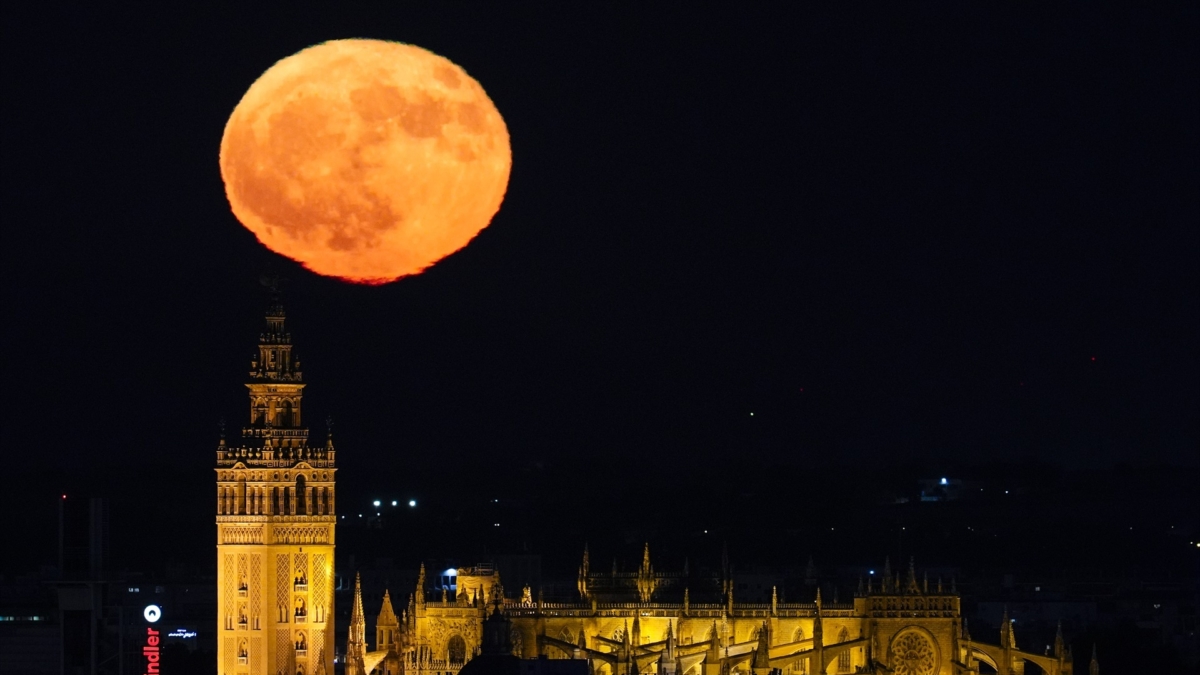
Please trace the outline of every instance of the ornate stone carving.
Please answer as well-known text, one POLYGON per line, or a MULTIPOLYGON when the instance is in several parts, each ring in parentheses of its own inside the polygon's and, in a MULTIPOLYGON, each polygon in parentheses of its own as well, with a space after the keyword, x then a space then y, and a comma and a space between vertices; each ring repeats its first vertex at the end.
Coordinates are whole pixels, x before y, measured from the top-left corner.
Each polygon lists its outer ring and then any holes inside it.
POLYGON ((263 544, 263 539, 262 528, 258 526, 239 527, 237 526, 224 526, 221 528, 222 536, 221 544, 263 544))
POLYGON ((890 664, 895 675, 936 675, 938 669, 937 656, 934 644, 924 633, 916 630, 904 630, 892 642, 890 664))
POLYGON ((310 526, 282 527, 276 526, 274 530, 275 543, 303 545, 324 544, 329 543, 329 526, 310 526))

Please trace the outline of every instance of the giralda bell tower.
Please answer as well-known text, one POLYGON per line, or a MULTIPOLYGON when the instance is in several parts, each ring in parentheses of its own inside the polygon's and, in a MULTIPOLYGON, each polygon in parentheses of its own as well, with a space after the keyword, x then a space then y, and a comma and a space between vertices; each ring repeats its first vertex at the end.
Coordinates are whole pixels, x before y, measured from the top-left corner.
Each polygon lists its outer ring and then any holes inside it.
POLYGON ((282 306, 276 297, 266 311, 266 329, 259 339, 258 353, 249 372, 249 417, 238 444, 227 445, 223 432, 216 454, 217 506, 218 672, 222 675, 333 675, 334 637, 335 452, 331 437, 322 447, 310 447, 303 417, 303 381, 299 360, 294 356, 282 306))

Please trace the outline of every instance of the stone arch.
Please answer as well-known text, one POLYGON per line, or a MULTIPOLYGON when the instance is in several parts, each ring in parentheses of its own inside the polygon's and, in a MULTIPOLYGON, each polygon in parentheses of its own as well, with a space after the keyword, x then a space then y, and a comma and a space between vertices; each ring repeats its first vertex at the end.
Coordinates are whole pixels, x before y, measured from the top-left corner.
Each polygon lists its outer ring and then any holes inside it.
POLYGON ((295 511, 297 515, 302 515, 306 514, 306 483, 304 475, 298 472, 296 477, 295 494, 296 507, 295 511))
POLYGON ((887 653, 888 665, 895 675, 937 675, 940 669, 941 657, 937 639, 925 628, 915 625, 909 625, 896 632, 889 643, 887 653))
POLYGON ((275 413, 274 426, 279 427, 287 427, 291 426, 292 407, 291 401, 284 399, 279 402, 275 409, 275 413))
POLYGON ((996 662, 992 657, 992 656, 977 648, 973 647, 971 649, 972 655, 976 660, 989 666, 994 672, 998 672, 998 667, 996 662))
MULTIPOLYGON (((791 675, 806 675, 808 672, 808 659, 802 657, 792 662, 786 667, 785 672, 791 675)), ((792 642, 798 642, 808 639, 802 626, 796 628, 792 635, 792 642)))
POLYGON ((467 653, 465 640, 461 635, 455 634, 448 639, 447 644, 447 660, 451 663, 465 663, 467 653))

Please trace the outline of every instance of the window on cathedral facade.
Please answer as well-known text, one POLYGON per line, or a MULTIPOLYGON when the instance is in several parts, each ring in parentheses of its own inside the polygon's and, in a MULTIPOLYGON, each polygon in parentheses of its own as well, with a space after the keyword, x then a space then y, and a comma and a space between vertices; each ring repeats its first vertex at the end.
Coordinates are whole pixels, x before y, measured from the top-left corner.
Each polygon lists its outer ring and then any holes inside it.
MULTIPOLYGON (((838 672, 850 672, 851 668, 851 655, 849 651, 845 650, 838 655, 838 672)), ((849 641, 849 634, 846 628, 842 628, 838 637, 838 642, 841 643, 849 641)))

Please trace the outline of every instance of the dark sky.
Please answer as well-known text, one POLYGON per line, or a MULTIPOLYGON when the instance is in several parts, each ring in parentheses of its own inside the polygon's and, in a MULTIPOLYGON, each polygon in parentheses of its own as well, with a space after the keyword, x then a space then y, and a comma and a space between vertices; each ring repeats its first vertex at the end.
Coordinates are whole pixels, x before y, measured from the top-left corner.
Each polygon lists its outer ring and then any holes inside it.
POLYGON ((147 11, 27 3, 3 17, 3 328, 6 401, 0 433, 7 460, 29 469, 68 465, 160 463, 209 471, 220 417, 239 425, 247 411, 243 385, 266 301, 257 279, 271 261, 290 281, 286 302, 309 384, 309 424, 335 416, 344 473, 443 479, 536 461, 581 467, 627 462, 630 480, 669 479, 673 461, 699 466, 1040 459, 1075 466, 1198 461, 1197 274, 1198 173, 1197 8, 1182 2, 1122 10, 1085 6, 1042 12, 940 6, 818 9, 789 15, 741 8, 705 13, 638 6, 582 12, 577 3, 497 8, 440 4, 224 13, 169 3, 147 11), (484 85, 508 124, 515 159, 507 197, 493 224, 468 246, 419 277, 367 288, 320 278, 265 250, 230 215, 216 160, 224 122, 245 90, 273 62, 315 43, 350 36, 411 42, 452 59, 484 85))

